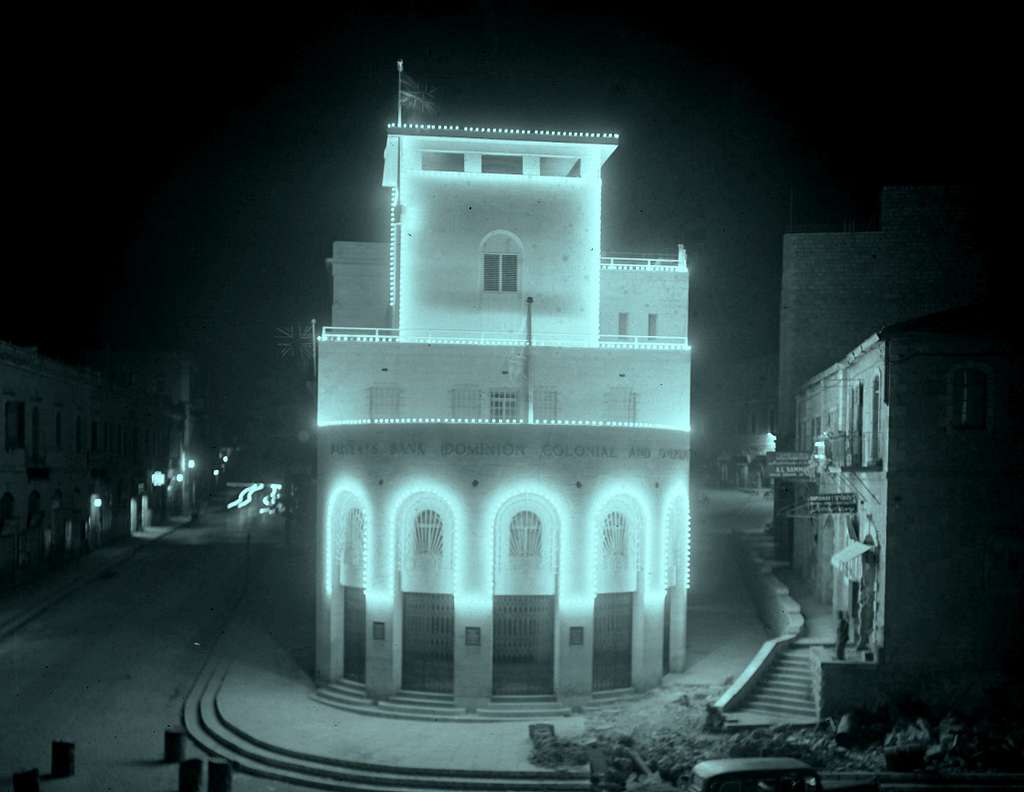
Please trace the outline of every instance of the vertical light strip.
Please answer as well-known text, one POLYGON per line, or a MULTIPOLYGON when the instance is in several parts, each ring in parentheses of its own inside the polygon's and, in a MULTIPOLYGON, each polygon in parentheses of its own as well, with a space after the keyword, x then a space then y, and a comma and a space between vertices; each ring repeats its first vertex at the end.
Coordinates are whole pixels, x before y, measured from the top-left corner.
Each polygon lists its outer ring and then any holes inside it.
POLYGON ((398 245, 396 212, 398 204, 398 193, 397 188, 391 188, 390 212, 389 271, 389 307, 394 307, 396 299, 396 286, 398 245))

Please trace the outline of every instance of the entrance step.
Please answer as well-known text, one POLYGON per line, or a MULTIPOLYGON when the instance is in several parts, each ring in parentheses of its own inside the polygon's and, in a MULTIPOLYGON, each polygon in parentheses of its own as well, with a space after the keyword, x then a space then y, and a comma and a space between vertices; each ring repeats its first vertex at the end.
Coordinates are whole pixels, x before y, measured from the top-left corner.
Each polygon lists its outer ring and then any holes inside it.
POLYGON ((446 694, 401 690, 388 700, 392 702, 418 706, 426 706, 438 708, 451 708, 455 707, 454 698, 453 694, 446 694))
POLYGON ((511 704, 494 704, 483 706, 477 709, 477 716, 493 719, 538 719, 558 717, 568 717, 573 714, 571 708, 553 702, 546 705, 542 703, 536 704, 523 703, 511 704))
POLYGON ((453 704, 446 706, 433 706, 420 702, 412 703, 404 702, 394 699, 380 701, 377 706, 378 714, 393 714, 418 720, 445 720, 467 715, 466 710, 453 704))
POLYGON ((616 689, 594 691, 592 697, 595 703, 601 701, 609 701, 630 700, 641 697, 634 687, 625 687, 616 689))
POLYGON ((491 703, 496 704, 537 703, 548 703, 557 701, 556 697, 552 694, 496 694, 491 697, 491 703))
POLYGON ((294 785, 298 788, 313 788, 343 792, 424 792, 431 789, 440 792, 501 792, 508 789, 526 792, 587 792, 592 788, 586 770, 548 771, 521 771, 453 770, 372 764, 304 753, 270 744, 249 733, 239 725, 224 719, 217 701, 219 691, 228 670, 228 663, 215 658, 207 666, 186 698, 182 713, 185 727, 190 736, 204 752, 227 759, 241 772, 294 785))

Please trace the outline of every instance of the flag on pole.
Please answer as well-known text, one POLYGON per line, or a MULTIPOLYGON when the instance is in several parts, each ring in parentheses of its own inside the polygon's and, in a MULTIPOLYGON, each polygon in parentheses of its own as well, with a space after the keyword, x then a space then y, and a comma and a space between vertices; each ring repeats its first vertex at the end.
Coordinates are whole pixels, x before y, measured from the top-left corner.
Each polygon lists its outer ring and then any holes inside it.
POLYGON ((400 75, 400 104, 413 110, 421 111, 425 113, 433 113, 436 107, 434 99, 434 89, 425 84, 421 85, 405 74, 400 65, 399 69, 400 75))

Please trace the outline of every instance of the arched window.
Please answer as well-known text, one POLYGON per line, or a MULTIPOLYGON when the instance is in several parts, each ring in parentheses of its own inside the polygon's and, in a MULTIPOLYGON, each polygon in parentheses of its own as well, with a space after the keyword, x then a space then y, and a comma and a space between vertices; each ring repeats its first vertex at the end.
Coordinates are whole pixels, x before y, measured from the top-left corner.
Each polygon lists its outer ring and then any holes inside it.
POLYGON ((624 561, 628 556, 628 523, 626 517, 620 512, 611 512, 605 518, 603 526, 602 539, 603 557, 609 561, 624 561))
POLYGON ((985 429, 987 425, 988 377, 983 370, 973 367, 963 367, 954 370, 952 378, 952 426, 957 429, 985 429))
POLYGON ((362 510, 358 508, 351 508, 348 513, 346 519, 344 542, 344 563, 350 566, 361 565, 363 557, 363 553, 365 516, 362 510))
POLYGON ((432 510, 424 510, 417 513, 414 528, 414 551, 416 556, 435 556, 440 557, 443 553, 443 523, 439 514, 432 510))
POLYGON ((509 542, 509 558, 540 557, 542 544, 542 525, 538 516, 530 511, 520 511, 514 515, 510 523, 509 542))
POLYGON ((514 236, 506 232, 495 232, 486 238, 482 246, 483 288, 484 292, 519 292, 519 277, 521 261, 521 248, 514 236))

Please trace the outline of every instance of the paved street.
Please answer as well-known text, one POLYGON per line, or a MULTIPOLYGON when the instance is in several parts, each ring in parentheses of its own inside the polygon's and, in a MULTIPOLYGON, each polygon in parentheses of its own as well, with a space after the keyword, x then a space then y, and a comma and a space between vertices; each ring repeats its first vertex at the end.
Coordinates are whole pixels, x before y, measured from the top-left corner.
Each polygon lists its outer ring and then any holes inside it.
POLYGON ((729 682, 743 670, 768 636, 755 610, 730 547, 729 534, 732 529, 755 529, 771 519, 772 501, 759 494, 737 490, 694 487, 692 500, 691 588, 689 592, 687 667, 683 677, 687 683, 720 685, 729 682))
MULTIPOLYGON (((42 776, 49 772, 51 739, 65 739, 76 743, 76 777, 43 782, 43 787, 64 790, 175 790, 177 767, 161 764, 164 728, 179 726, 182 702, 237 601, 245 579, 247 533, 252 532, 255 556, 268 542, 280 542, 281 518, 223 512, 223 502, 209 507, 197 527, 184 527, 140 549, 133 557, 67 597, 0 642, 0 788, 8 788, 13 770, 38 767, 42 776)), ((236 778, 235 789, 260 791, 289 788, 252 778, 236 778)))
MULTIPOLYGON (((208 507, 198 527, 181 527, 157 541, 148 541, 130 558, 33 619, 0 643, 0 722, 16 726, 0 730, 0 788, 5 788, 14 769, 38 767, 43 775, 49 770, 50 740, 65 739, 76 743, 77 772, 75 778, 44 781, 44 788, 67 790, 175 789, 177 767, 160 763, 164 728, 179 726, 181 704, 231 614, 246 579, 246 534, 253 533, 250 598, 261 614, 261 626, 305 671, 311 671, 312 607, 309 560, 298 550, 283 550, 283 520, 248 513, 226 513, 220 504, 208 507), (295 619, 295 613, 307 613, 308 619, 295 619)), ((766 521, 771 502, 751 493, 709 490, 706 502, 697 490, 694 500, 693 580, 689 627, 689 662, 685 682, 719 684, 741 671, 765 637, 726 543, 728 529, 766 521)), ((257 792, 294 788, 287 785, 236 774, 235 789, 257 792)))

